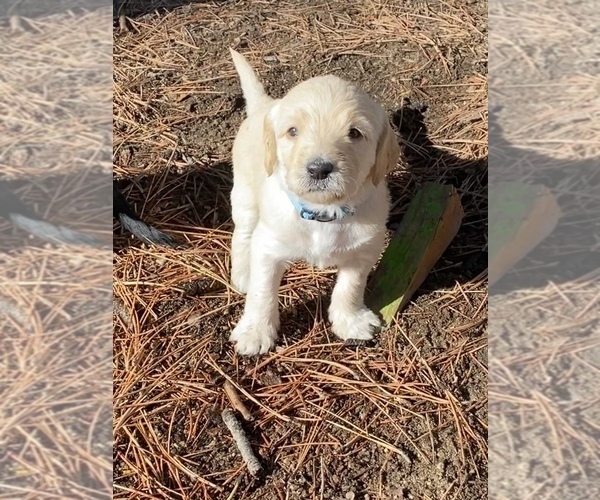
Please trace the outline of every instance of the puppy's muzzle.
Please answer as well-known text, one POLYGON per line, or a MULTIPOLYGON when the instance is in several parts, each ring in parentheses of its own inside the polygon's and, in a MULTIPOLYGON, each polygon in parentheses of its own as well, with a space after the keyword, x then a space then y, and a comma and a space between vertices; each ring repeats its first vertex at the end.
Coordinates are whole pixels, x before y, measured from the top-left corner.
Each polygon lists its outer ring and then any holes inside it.
POLYGON ((316 159, 307 166, 307 171, 311 179, 316 180, 324 180, 332 173, 334 169, 334 165, 330 162, 322 159, 316 159))

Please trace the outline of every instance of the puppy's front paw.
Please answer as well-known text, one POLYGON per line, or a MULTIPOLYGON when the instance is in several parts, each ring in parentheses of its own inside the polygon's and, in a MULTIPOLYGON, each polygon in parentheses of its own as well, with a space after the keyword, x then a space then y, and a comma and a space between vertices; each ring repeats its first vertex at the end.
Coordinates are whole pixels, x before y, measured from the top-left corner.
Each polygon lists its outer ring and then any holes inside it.
POLYGON ((269 322, 258 322, 252 321, 243 316, 230 335, 230 341, 236 342, 235 350, 238 354, 251 356, 254 355, 267 353, 275 344, 277 337, 277 325, 269 322))
POLYGON ((371 340, 375 331, 381 328, 381 322, 377 315, 364 306, 363 308, 351 312, 330 308, 329 313, 329 318, 332 324, 332 330, 335 335, 341 339, 346 340, 352 339, 365 340, 371 340))

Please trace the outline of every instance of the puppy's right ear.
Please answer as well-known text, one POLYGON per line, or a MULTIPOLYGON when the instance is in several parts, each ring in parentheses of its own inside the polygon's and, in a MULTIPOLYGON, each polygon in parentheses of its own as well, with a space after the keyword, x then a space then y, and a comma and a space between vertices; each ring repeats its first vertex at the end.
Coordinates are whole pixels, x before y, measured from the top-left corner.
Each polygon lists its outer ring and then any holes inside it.
POLYGON ((386 174, 392 171, 397 165, 400 154, 400 149, 397 142, 395 133, 389 123, 386 114, 385 119, 384 129, 377 145, 376 158, 375 163, 371 171, 371 179, 375 187, 384 180, 386 174))
POLYGON ((276 146, 276 139, 273 127, 269 114, 267 114, 264 119, 263 128, 264 154, 264 166, 268 176, 272 175, 274 171, 277 157, 276 146))

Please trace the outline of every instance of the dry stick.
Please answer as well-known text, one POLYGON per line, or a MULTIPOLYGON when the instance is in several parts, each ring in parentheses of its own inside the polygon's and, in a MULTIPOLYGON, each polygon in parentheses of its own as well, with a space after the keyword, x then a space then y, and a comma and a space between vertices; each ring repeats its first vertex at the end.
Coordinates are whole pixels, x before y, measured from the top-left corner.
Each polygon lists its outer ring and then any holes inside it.
MULTIPOLYGON (((252 396, 249 392, 245 390, 241 387, 237 387, 238 391, 242 393, 247 398, 263 409, 268 413, 276 417, 285 422, 293 422, 293 419, 282 414, 263 404, 256 398, 252 396)), ((227 380, 235 386, 233 381, 219 366, 212 358, 209 354, 207 361, 207 365, 208 364, 227 380)))
POLYGON ((248 409, 242 401, 237 391, 232 383, 228 380, 226 380, 223 387, 225 392, 233 407, 238 410, 244 419, 249 422, 254 421, 254 418, 248 409))
POLYGON ((116 296, 113 301, 113 310, 119 317, 127 327, 131 327, 132 325, 131 317, 129 312, 126 308, 125 305, 121 299, 116 296))
POLYGON ((119 6, 119 13, 118 17, 120 30, 121 32, 128 31, 129 31, 128 24, 127 26, 127 21, 125 9, 125 3, 123 0, 119 6))
POLYGON ((252 450, 250 443, 240 423, 236 417, 234 411, 230 409, 225 409, 221 415, 223 421, 231 433, 234 440, 251 475, 256 476, 263 470, 262 466, 252 450))
POLYGON ((122 32, 126 31, 130 31, 129 30, 127 23, 126 17, 124 13, 121 13, 119 16, 119 25, 120 29, 122 32))

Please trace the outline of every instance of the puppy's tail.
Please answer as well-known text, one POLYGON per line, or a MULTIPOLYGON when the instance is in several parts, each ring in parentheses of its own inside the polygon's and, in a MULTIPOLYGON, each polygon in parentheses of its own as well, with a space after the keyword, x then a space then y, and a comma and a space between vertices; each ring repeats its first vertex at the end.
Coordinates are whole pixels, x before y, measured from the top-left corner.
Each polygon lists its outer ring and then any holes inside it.
POLYGON ((256 74, 244 56, 232 49, 229 49, 237 72, 240 78, 243 93, 246 103, 246 107, 247 115, 249 116, 273 100, 265 93, 263 86, 260 82, 256 74))

